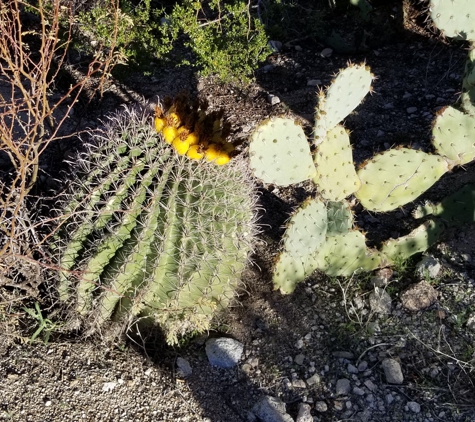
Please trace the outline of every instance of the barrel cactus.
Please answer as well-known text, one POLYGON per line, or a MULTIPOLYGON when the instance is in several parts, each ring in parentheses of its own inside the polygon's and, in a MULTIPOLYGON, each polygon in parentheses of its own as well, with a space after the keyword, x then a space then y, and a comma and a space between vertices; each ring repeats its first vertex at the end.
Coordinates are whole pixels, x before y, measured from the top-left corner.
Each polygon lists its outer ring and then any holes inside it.
POLYGON ((78 177, 61 211, 61 225, 57 232, 55 253, 60 267, 59 293, 61 301, 72 305, 74 315, 88 331, 102 330, 112 321, 125 322, 135 318, 143 318, 159 324, 166 334, 167 342, 174 345, 182 335, 207 330, 214 315, 230 303, 240 282, 240 276, 248 260, 256 233, 255 194, 253 183, 244 161, 239 156, 223 167, 204 160, 198 161, 179 154, 158 135, 153 124, 153 111, 144 108, 126 108, 110 118, 101 132, 93 132, 92 141, 77 163, 78 177))

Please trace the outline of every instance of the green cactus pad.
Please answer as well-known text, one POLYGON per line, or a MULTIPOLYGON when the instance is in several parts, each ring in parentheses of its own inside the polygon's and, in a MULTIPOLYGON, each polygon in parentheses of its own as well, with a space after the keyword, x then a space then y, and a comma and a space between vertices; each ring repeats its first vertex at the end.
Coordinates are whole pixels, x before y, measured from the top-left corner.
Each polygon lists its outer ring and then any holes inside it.
POLYGON ((304 266, 301 260, 284 251, 280 254, 274 267, 273 278, 273 284, 275 289, 279 289, 284 294, 288 294, 294 291, 297 284, 302 281, 307 277, 308 273, 305 271, 304 266))
POLYGON ((462 224, 471 223, 475 222, 475 185, 469 183, 454 194, 447 197, 437 204, 428 203, 418 206, 413 213, 414 218, 422 218, 428 215, 434 215, 442 218, 444 222, 450 226, 454 226, 462 224))
POLYGON ((444 229, 443 224, 429 220, 417 228, 407 235, 396 239, 391 239, 385 242, 381 249, 389 264, 396 262, 401 259, 404 260, 417 253, 426 251, 431 245, 437 241, 444 229))
POLYGON ((334 236, 340 234, 345 234, 352 228, 353 224, 353 214, 347 201, 340 201, 336 202, 332 201, 329 201, 326 206, 327 206, 327 236, 334 236))
POLYGON ((352 194, 360 188, 361 184, 356 172, 353 162, 352 150, 347 132, 342 126, 338 125, 329 131, 324 141, 319 145, 314 158, 316 166, 317 174, 313 181, 318 185, 319 191, 323 198, 332 201, 339 201, 352 194))
POLYGON ((316 268, 330 276, 349 276, 358 271, 370 271, 379 267, 382 261, 383 255, 366 247, 364 234, 357 230, 353 230, 344 234, 328 237, 324 245, 318 250, 314 256, 316 263, 316 268))
POLYGON ((315 170, 308 142, 302 127, 293 120, 285 118, 273 118, 264 122, 258 126, 252 135, 249 148, 250 162, 251 169, 255 175, 265 183, 271 183, 283 186, 301 182, 309 179, 315 176, 315 170))
POLYGON ((462 106, 465 112, 475 117, 475 51, 473 48, 469 53, 466 63, 464 73, 462 88, 461 100, 462 106))
POLYGON ((471 162, 475 157, 475 119, 471 116, 463 113, 451 107, 446 107, 442 113, 438 115, 434 123, 432 131, 433 139, 433 143, 439 154, 445 156, 454 162, 452 165, 462 165, 471 162))
POLYGON ((363 64, 361 65, 349 64, 348 67, 340 71, 327 89, 325 101, 320 103, 318 107, 319 111, 325 113, 325 125, 328 132, 340 122, 346 118, 362 101, 366 95, 370 92, 371 84, 373 77, 368 68, 363 64))
POLYGON ((324 203, 318 199, 311 199, 304 202, 293 215, 287 225, 287 229, 284 236, 284 249, 295 258, 299 258, 313 253, 324 242, 327 230, 327 211, 324 203))
POLYGON ((317 146, 323 142, 326 137, 327 133, 326 115, 325 108, 325 102, 326 100, 324 91, 320 90, 318 93, 318 106, 315 111, 315 120, 313 138, 312 142, 314 146, 317 146))
POLYGON ((445 36, 458 39, 465 40, 475 41, 475 2, 472 0, 431 0, 429 9, 431 18, 435 25, 445 36))
POLYGON ((442 157, 425 153, 420 151, 402 148, 401 149, 389 150, 376 156, 359 169, 357 173, 362 183, 361 187, 355 195, 366 209, 373 211, 391 211, 414 200, 433 185, 444 174, 449 170, 447 162, 442 157))

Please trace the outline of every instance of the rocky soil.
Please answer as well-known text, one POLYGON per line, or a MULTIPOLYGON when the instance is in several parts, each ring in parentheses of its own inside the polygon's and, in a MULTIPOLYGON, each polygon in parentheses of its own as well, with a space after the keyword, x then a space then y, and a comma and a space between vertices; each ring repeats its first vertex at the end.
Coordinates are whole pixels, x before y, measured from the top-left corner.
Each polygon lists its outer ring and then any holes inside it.
MULTIPOLYGON (((184 341, 180 348, 165 348, 157 333, 133 333, 114 345, 70 333, 66 336, 53 333, 48 344, 28 341, 38 324, 23 310, 23 305, 33 309, 35 298, 25 302, 15 290, 2 292, 0 307, 0 419, 31 422, 88 421, 182 421, 232 422, 251 421, 299 422, 360 421, 466 422, 475 420, 475 225, 448 232, 428 253, 395 268, 348 278, 331 278, 317 273, 286 297, 272 290, 270 271, 278 250, 283 224, 294 207, 313 191, 306 183, 287 188, 260 185, 262 233, 253 256, 253 263, 243 276, 244 287, 235 306, 216 319, 213 332, 184 341), (231 368, 227 362, 210 360, 209 338, 233 338, 231 368)), ((273 54, 257 73, 256 82, 243 89, 220 84, 212 78, 196 78, 189 69, 171 70, 148 77, 135 75, 124 82, 112 82, 103 101, 85 110, 79 109, 71 118, 71 125, 96 126, 99 118, 125 104, 183 91, 208 99, 212 108, 224 107, 233 127, 233 141, 242 142, 240 149, 246 154, 247 138, 259 122, 272 115, 291 115, 301 122, 310 135, 317 90, 328 84, 333 74, 348 61, 367 62, 375 76, 374 91, 344 123, 350 130, 356 162, 362 162, 377 152, 401 145, 430 150, 430 126, 439 108, 455 103, 459 95, 465 54, 463 47, 428 35, 408 19, 404 30, 389 41, 350 56, 327 50, 329 46, 304 40, 289 44, 273 54)), ((370 245, 408 233, 416 224, 411 215, 413 204, 391 213, 374 215, 355 207, 358 226, 366 231, 370 245)), ((472 163, 445 176, 420 199, 439 200, 475 178, 475 168, 472 163)), ((46 180, 58 175, 46 159, 42 167, 46 180)), ((54 322, 56 309, 45 301, 42 313, 54 322)))

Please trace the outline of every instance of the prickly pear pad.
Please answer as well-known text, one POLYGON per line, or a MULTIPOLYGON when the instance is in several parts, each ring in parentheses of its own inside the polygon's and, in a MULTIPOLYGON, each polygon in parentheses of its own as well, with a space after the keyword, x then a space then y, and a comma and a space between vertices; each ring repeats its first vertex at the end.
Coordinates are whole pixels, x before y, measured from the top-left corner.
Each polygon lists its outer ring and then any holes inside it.
POLYGON ((470 184, 465 186, 455 193, 445 198, 438 204, 427 203, 423 205, 418 206, 413 213, 414 218, 422 218, 428 215, 432 215, 441 217, 444 223, 450 226, 454 226, 462 224, 475 222, 475 184, 470 184))
POLYGON ((329 201, 326 206, 327 206, 327 236, 334 236, 338 234, 345 234, 352 228, 353 224, 353 215, 349 205, 347 201, 329 201))
POLYGON ((417 253, 425 251, 437 240, 444 229, 443 223, 437 223, 431 220, 429 220, 417 228, 407 235, 396 239, 391 239, 384 243, 381 250, 390 265, 399 259, 406 259, 417 253))
POLYGON ((360 270, 365 271, 370 271, 375 269, 381 264, 382 256, 379 252, 367 248, 365 241, 365 236, 357 230, 353 230, 343 234, 329 237, 322 247, 315 253, 314 257, 316 261, 316 268, 330 276, 350 276, 355 272, 360 270))
POLYGON ((372 211, 391 211, 412 201, 428 189, 444 174, 449 170, 447 162, 442 157, 406 148, 387 150, 386 152, 376 156, 359 169, 357 173, 362 183, 361 187, 355 194, 365 208, 372 211))
POLYGON ((285 118, 272 118, 260 124, 252 135, 249 148, 250 162, 251 169, 255 175, 265 183, 273 183, 281 186, 285 186, 307 180, 311 178, 315 175, 315 167, 312 159, 309 145, 302 127, 293 120, 285 118))
POLYGON ((319 110, 325 113, 325 122, 327 131, 333 128, 340 122, 346 118, 362 101, 370 91, 371 84, 373 77, 370 71, 364 64, 360 65, 350 64, 347 67, 339 72, 326 92, 326 100, 319 105, 319 110))
POLYGON ((439 155, 445 156, 454 162, 455 165, 462 165, 473 161, 475 157, 475 117, 463 113, 451 107, 447 107, 442 113, 437 116, 432 131, 433 139, 433 143, 439 155))
POLYGON ((342 126, 338 125, 329 131, 324 141, 319 145, 314 159, 316 166, 317 174, 313 181, 318 185, 319 191, 323 198, 333 201, 339 201, 352 194, 360 188, 361 184, 356 172, 353 162, 353 156, 348 134, 342 126))
POLYGON ((440 29, 444 36, 465 40, 475 41, 475 2, 472 0, 430 0, 430 16, 435 25, 440 29))
POLYGON ((327 230, 327 211, 324 203, 318 199, 307 200, 294 214, 289 221, 284 237, 284 249, 289 253, 296 258, 300 258, 307 255, 311 254, 317 250, 324 241, 327 230))
POLYGON ((290 253, 285 251, 280 254, 274 267, 273 280, 274 288, 279 289, 284 294, 292 293, 298 283, 304 280, 308 275, 305 270, 301 260, 292 256, 290 253))
POLYGON ((461 100, 462 106, 465 112, 473 116, 475 115, 475 50, 470 50, 466 61, 463 80, 462 89, 461 100))

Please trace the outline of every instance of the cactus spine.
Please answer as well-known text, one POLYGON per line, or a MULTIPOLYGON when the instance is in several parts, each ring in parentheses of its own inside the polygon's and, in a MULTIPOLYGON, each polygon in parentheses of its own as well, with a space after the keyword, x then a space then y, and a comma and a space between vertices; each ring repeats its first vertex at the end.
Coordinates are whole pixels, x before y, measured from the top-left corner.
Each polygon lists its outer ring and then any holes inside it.
POLYGON ((196 330, 201 331, 208 329, 212 317, 232 301, 256 234, 255 205, 256 201, 251 178, 242 159, 236 156, 227 166, 217 166, 204 160, 198 161, 176 154, 170 145, 160 140, 153 125, 153 117, 146 110, 126 109, 110 119, 100 137, 93 135, 100 148, 91 146, 81 162, 82 168, 78 170, 89 175, 75 185, 71 198, 64 206, 65 214, 57 237, 61 245, 55 249, 61 267, 59 289, 62 302, 74 303, 74 313, 90 332, 107 325, 111 320, 124 322, 131 318, 146 317, 159 323, 165 332, 169 343, 176 343, 180 336, 196 330))

